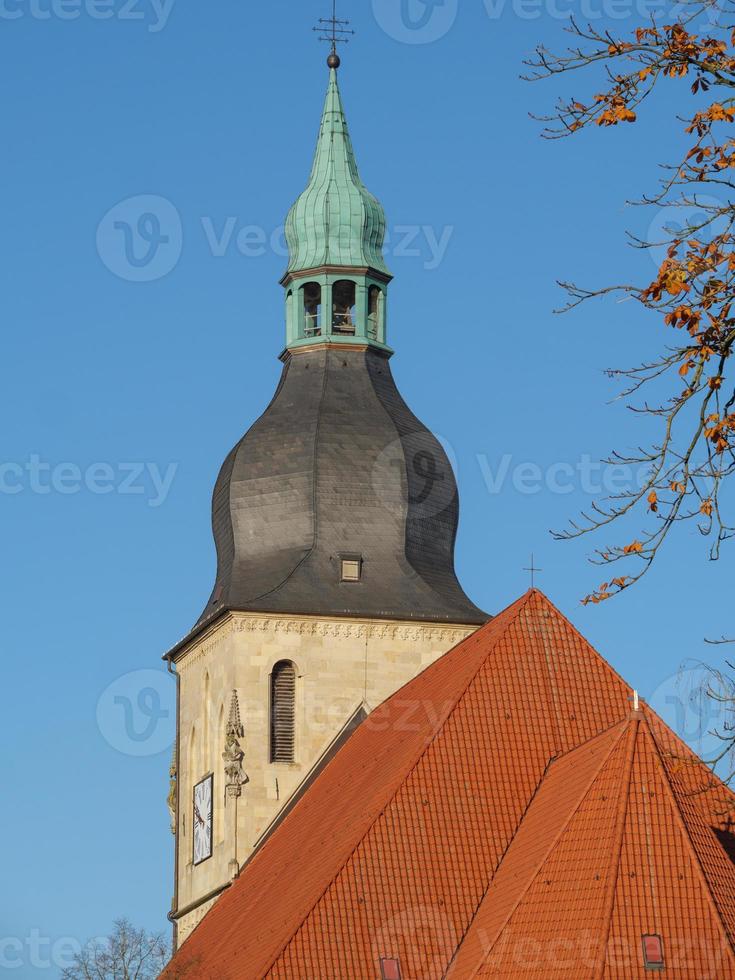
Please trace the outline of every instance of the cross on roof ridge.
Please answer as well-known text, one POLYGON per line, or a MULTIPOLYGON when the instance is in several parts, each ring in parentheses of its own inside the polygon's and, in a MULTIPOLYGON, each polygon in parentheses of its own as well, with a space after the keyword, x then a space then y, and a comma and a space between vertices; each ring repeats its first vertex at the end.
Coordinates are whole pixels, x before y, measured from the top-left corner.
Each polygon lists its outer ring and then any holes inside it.
POLYGON ((530 567, 524 568, 523 571, 529 572, 531 576, 531 588, 533 589, 535 586, 535 577, 536 573, 544 572, 542 571, 544 570, 535 566, 535 557, 532 552, 531 557, 530 567))

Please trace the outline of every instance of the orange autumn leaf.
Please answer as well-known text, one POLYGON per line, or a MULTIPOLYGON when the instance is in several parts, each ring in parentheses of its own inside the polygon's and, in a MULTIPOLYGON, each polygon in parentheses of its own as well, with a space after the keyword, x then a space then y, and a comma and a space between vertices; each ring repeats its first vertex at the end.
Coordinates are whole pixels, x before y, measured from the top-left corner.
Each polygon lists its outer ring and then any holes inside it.
POLYGON ((734 122, 735 116, 735 109, 731 107, 724 107, 719 103, 713 103, 707 112, 708 118, 714 121, 734 122))

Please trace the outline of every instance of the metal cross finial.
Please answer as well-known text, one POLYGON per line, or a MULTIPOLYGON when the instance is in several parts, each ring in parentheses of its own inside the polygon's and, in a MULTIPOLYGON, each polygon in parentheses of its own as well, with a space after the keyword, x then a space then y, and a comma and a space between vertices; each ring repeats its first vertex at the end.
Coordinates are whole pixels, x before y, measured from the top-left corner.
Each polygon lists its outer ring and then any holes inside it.
POLYGON ((350 27, 350 21, 337 18, 337 10, 336 6, 337 0, 333 0, 332 18, 319 18, 319 24, 312 29, 320 35, 319 40, 330 43, 332 49, 328 61, 329 67, 339 68, 340 61, 337 51, 337 45, 341 43, 349 43, 350 37, 356 33, 350 27))
POLYGON ((525 571, 529 572, 531 576, 531 588, 533 589, 535 586, 535 574, 544 571, 542 569, 535 567, 534 555, 532 552, 530 567, 522 569, 525 571))

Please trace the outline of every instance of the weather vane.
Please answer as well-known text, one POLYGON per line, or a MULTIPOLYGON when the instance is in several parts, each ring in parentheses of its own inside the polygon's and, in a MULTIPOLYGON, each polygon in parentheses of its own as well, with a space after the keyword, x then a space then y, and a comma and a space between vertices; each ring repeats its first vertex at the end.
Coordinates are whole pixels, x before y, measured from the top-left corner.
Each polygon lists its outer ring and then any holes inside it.
POLYGON ((341 61, 337 51, 337 45, 341 43, 347 44, 355 33, 350 26, 350 20, 337 19, 337 0, 333 0, 332 18, 320 18, 318 26, 312 29, 320 35, 319 40, 330 43, 332 49, 328 59, 329 68, 339 68, 341 61))
POLYGON ((535 567, 534 555, 532 552, 531 557, 530 567, 522 569, 525 571, 530 573, 531 577, 531 588, 533 589, 535 586, 535 574, 544 571, 542 569, 535 567))

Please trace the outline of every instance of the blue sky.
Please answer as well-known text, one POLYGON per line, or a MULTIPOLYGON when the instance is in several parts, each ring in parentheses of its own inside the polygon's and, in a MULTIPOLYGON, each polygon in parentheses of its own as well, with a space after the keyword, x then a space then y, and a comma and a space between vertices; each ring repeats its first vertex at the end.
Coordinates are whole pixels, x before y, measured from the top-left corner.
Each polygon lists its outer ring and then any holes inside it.
MULTIPOLYGON (((170 745, 170 686, 159 659, 197 619, 214 579, 209 497, 220 464, 275 391, 284 336, 280 226, 308 175, 326 83, 324 56, 309 28, 330 7, 326 1, 188 4, 181 0, 0 0, 0 75, 3 93, 3 179, 0 185, 2 288, 0 578, 3 612, 3 897, 0 909, 0 959, 14 977, 55 977, 71 944, 105 932, 119 914, 151 929, 164 929, 172 892, 172 846, 165 803, 170 745), (133 252, 123 251, 124 226, 139 234, 133 252), (167 237, 154 262, 145 264, 148 245, 167 237), (137 225, 137 216, 151 210, 160 222, 137 225)), ((603 475, 594 465, 614 447, 629 449, 647 436, 619 402, 602 369, 632 364, 664 343, 662 328, 631 305, 599 302, 563 318, 552 314, 563 298, 554 281, 569 277, 593 286, 652 274, 651 257, 625 248, 625 229, 644 234, 657 217, 624 204, 654 184, 656 164, 680 150, 673 86, 637 126, 558 142, 544 142, 530 113, 547 110, 567 84, 521 82, 522 61, 539 41, 559 48, 569 5, 557 0, 454 0, 427 9, 417 0, 342 3, 359 33, 345 54, 341 85, 363 178, 385 205, 390 221, 391 332, 396 380, 413 410, 445 440, 456 462, 463 505, 457 564, 467 591, 483 608, 497 612, 527 588, 530 552, 543 570, 538 582, 622 674, 692 736, 691 718, 676 713, 677 669, 686 659, 716 656, 701 637, 728 631, 732 589, 693 528, 670 545, 667 560, 636 590, 601 608, 581 608, 578 600, 602 577, 583 560, 592 543, 555 544, 548 534, 588 504, 603 475)), ((652 5, 648 0, 585 0, 581 16, 631 29, 652 5)), ((594 80, 578 78, 575 96, 596 92, 594 80)))

